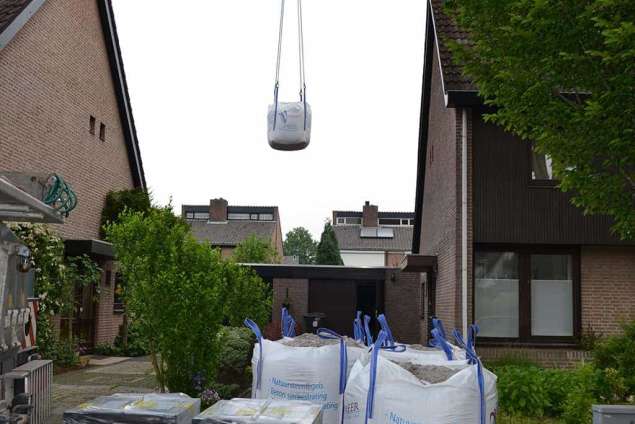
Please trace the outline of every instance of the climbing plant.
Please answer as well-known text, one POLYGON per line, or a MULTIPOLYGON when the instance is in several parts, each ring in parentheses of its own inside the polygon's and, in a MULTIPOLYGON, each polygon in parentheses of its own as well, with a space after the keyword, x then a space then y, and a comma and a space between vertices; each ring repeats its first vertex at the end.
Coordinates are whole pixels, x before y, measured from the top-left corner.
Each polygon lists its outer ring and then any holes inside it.
POLYGON ((11 229, 31 251, 31 265, 35 272, 34 294, 39 300, 39 309, 37 343, 42 354, 46 357, 52 359, 58 359, 58 352, 71 350, 68 345, 72 345, 72 327, 67 328, 69 333, 63 340, 53 331, 51 317, 57 315, 64 317, 71 317, 74 311, 74 294, 76 285, 94 285, 94 292, 98 297, 101 269, 89 256, 66 257, 63 240, 47 226, 42 224, 19 223, 10 225, 11 229))

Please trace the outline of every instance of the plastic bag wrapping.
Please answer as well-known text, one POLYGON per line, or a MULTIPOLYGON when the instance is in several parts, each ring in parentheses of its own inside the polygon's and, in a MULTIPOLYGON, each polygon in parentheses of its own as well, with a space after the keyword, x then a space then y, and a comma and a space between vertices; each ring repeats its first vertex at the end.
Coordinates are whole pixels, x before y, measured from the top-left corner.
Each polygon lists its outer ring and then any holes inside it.
POLYGON ((281 102, 276 106, 275 104, 269 105, 268 116, 268 138, 270 146, 279 150, 299 150, 305 148, 310 143, 311 125, 312 116, 310 104, 301 102, 295 102, 287 103, 281 102), (306 115, 304 109, 306 105, 306 115))
POLYGON ((220 401, 193 419, 192 424, 226 424, 230 423, 279 424, 322 424, 322 418, 321 406, 305 401, 290 401, 259 399, 238 399, 220 401))
POLYGON ((63 424, 190 424, 193 417, 200 413, 200 400, 178 393, 160 394, 156 393, 144 394, 129 394, 126 393, 100 397, 92 401, 84 403, 73 409, 66 411, 63 416, 63 424))

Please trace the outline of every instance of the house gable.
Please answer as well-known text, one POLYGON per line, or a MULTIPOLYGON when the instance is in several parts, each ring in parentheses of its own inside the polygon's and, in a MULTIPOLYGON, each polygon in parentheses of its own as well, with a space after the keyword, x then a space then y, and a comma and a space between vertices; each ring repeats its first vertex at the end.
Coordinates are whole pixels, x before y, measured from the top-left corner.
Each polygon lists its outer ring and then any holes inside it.
POLYGON ((44 2, 0 52, 0 137, 3 147, 0 170, 46 173, 59 173, 71 184, 78 195, 79 205, 59 231, 63 236, 76 239, 98 238, 99 219, 107 191, 137 187, 145 190, 145 181, 130 109, 112 15, 109 1, 58 0, 44 2), (102 24, 109 19, 110 25, 106 27, 102 24), (100 128, 103 123, 103 132, 100 137, 100 128))

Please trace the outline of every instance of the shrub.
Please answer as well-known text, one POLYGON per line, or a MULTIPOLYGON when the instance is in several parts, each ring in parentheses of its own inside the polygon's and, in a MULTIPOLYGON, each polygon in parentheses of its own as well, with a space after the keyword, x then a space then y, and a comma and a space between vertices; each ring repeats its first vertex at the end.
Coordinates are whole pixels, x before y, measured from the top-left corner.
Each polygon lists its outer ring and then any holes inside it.
POLYGON ((605 402, 625 402, 635 395, 635 321, 628 324, 623 324, 623 334, 614 336, 607 337, 596 344, 593 353, 593 362, 596 367, 603 372, 599 376, 599 387, 602 388, 600 395, 605 402))
POLYGON ((547 391, 545 387, 545 378, 541 369, 533 366, 519 366, 509 365, 494 369, 498 377, 498 381, 497 386, 500 409, 505 413, 511 415, 517 415, 529 417, 542 417, 549 406, 549 399, 547 391))
POLYGON ((251 371, 250 366, 255 338, 253 334, 249 329, 242 327, 224 327, 220 333, 221 341, 221 348, 219 356, 219 370, 214 387, 222 399, 223 398, 227 399, 243 395, 248 391, 251 385, 251 371))
POLYGON ((587 364, 577 369, 574 373, 575 377, 570 383, 569 392, 562 406, 562 417, 567 424, 582 424, 591 423, 592 419, 592 412, 591 407, 597 400, 595 392, 599 372, 593 365, 587 364))
POLYGON ((270 313, 270 289, 254 272, 231 261, 223 261, 219 251, 197 241, 192 237, 189 226, 183 219, 176 217, 169 206, 164 208, 155 208, 146 213, 127 211, 120 215, 117 223, 110 224, 107 228, 108 238, 114 245, 123 277, 128 283, 124 293, 127 309, 143 343, 147 345, 158 381, 163 390, 183 392, 196 396, 216 379, 223 338, 219 334, 223 320, 239 326, 247 316, 261 323, 266 322, 270 313))
POLYGON ((114 345, 118 351, 119 351, 125 356, 136 357, 148 355, 150 353, 147 338, 142 334, 139 326, 133 321, 128 324, 127 333, 127 346, 124 346, 122 333, 123 329, 123 325, 115 340, 114 345))

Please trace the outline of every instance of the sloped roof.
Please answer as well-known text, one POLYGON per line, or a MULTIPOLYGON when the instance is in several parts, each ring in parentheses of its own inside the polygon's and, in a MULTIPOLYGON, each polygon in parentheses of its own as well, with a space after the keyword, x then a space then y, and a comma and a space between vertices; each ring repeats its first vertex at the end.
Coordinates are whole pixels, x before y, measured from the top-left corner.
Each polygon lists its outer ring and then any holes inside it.
POLYGON ((410 251, 412 247, 413 227, 388 227, 393 229, 394 238, 361 238, 361 226, 339 226, 335 225, 334 229, 340 250, 397 251, 410 251))
POLYGON ((465 43, 470 39, 468 33, 460 29, 456 24, 455 20, 449 16, 444 11, 444 0, 430 0, 434 28, 436 36, 439 51, 440 63, 444 86, 446 91, 460 90, 477 91, 476 87, 470 80, 470 79, 462 74, 461 67, 453 62, 452 54, 448 46, 448 41, 455 41, 465 43))
POLYGON ((0 33, 19 15, 30 2, 32 0, 0 0, 0 33))
MULTIPOLYGON (((146 190, 146 183, 132 111, 115 22, 111 0, 97 0, 102 28, 117 100, 128 156, 129 163, 135 187, 146 190)), ((26 23, 40 8, 47 0, 0 0, 0 49, 7 45, 26 23)))
POLYGON ((197 240, 206 241, 215 246, 235 246, 252 235, 262 239, 271 240, 276 230, 277 223, 273 221, 240 221, 228 221, 220 223, 211 223, 207 221, 189 221, 194 236, 197 240))

